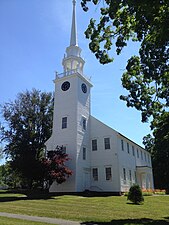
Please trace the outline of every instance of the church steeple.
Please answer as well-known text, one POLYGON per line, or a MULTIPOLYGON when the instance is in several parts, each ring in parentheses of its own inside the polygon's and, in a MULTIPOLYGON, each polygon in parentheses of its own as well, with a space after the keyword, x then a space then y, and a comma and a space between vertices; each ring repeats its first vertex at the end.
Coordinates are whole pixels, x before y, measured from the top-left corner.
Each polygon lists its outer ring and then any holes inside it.
POLYGON ((67 74, 67 72, 74 71, 78 72, 81 74, 83 74, 83 67, 85 62, 81 57, 81 49, 78 45, 77 35, 76 20, 76 0, 73 0, 73 5, 72 22, 71 31, 70 42, 70 46, 66 48, 66 55, 65 55, 63 60, 62 63, 64 70, 65 74, 67 74))

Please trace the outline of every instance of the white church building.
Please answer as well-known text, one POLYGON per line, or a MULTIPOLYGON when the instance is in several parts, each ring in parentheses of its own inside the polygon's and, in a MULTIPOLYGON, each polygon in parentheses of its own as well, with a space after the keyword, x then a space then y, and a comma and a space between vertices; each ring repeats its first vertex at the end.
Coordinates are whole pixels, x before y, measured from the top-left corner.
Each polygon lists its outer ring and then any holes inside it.
POLYGON ((51 136, 46 143, 46 147, 47 151, 54 150, 58 146, 64 146, 65 151, 69 156, 71 160, 68 161, 67 166, 73 171, 73 175, 68 178, 66 182, 62 184, 58 184, 54 181, 49 190, 51 192, 82 192, 86 190, 100 192, 122 193, 128 191, 131 185, 137 183, 144 189, 153 189, 153 179, 151 159, 151 155, 140 146, 120 133, 92 116, 90 110, 91 105, 90 98, 91 89, 92 87, 91 80, 84 75, 83 70, 85 61, 81 56, 81 50, 78 44, 76 26, 76 1, 73 0, 73 9, 71 35, 70 42, 70 46, 66 48, 66 53, 62 61, 63 69, 63 73, 57 74, 54 81, 55 87, 54 115, 53 118, 53 131, 51 136))

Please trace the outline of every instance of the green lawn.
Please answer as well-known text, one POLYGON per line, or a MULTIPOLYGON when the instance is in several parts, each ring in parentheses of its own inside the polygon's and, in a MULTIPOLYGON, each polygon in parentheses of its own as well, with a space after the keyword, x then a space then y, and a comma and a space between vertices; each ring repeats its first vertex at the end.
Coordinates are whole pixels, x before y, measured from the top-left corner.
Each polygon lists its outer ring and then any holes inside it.
POLYGON ((96 225, 94 224, 103 225, 131 225, 136 224, 165 225, 169 225, 169 196, 149 196, 145 197, 145 201, 143 205, 134 205, 129 202, 127 202, 127 198, 125 196, 99 197, 94 197, 68 196, 54 196, 50 198, 46 199, 28 199, 26 196, 18 194, 12 194, 0 192, 0 211, 3 212, 31 215, 52 217, 53 218, 59 218, 82 221, 84 222, 81 224, 96 225), (95 221, 95 223, 88 223, 92 221, 95 221))
POLYGON ((51 225, 47 223, 35 222, 23 220, 10 218, 2 217, 0 217, 0 225, 51 225))

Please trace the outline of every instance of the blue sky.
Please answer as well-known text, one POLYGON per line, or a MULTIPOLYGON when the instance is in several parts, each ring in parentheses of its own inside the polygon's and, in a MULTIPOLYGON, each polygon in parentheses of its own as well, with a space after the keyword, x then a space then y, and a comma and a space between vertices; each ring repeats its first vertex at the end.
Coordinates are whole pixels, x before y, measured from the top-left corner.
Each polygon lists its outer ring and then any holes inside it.
MULTIPOLYGON (((69 47, 72 10, 72 0, 0 0, 0 91, 0 105, 16 98, 17 93, 34 88, 44 91, 54 91, 54 85, 52 81, 55 76, 55 71, 62 72, 62 61, 67 45, 69 47)), ((149 126, 140 122, 141 120, 140 112, 136 111, 135 109, 127 108, 124 102, 119 99, 120 95, 126 93, 122 87, 120 79, 122 74, 125 70, 125 66, 128 58, 132 55, 137 54, 138 50, 138 44, 130 43, 128 47, 124 50, 120 56, 115 56, 114 62, 108 65, 100 65, 88 48, 88 40, 85 39, 84 32, 88 24, 91 17, 98 17, 98 9, 91 9, 87 14, 80 8, 80 0, 77 0, 77 17, 78 39, 79 45, 82 49, 82 57, 86 60, 84 71, 87 76, 91 77, 94 87, 92 88, 91 107, 92 115, 142 146, 142 137, 149 132, 149 126)))

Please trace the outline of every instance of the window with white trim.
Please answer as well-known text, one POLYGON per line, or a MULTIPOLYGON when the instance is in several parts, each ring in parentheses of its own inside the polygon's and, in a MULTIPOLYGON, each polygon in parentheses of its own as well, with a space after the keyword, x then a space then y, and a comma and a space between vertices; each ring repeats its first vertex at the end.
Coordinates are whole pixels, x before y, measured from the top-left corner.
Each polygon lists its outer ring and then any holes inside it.
POLYGON ((134 146, 132 146, 132 151, 134 157, 135 155, 135 151, 134 146))
POLYGON ((127 152, 130 153, 129 148, 129 143, 127 143, 127 152))
POLYGON ((126 170, 127 169, 123 168, 123 180, 126 181, 126 170))
POLYGON ((110 138, 104 138, 104 143, 105 149, 110 149, 110 138))
POLYGON ((112 174, 111 167, 107 167, 105 168, 106 180, 111 180, 112 178, 112 174))
POLYGON ((143 153, 140 149, 141 154, 141 158, 143 161, 143 153))
POLYGON ((97 139, 93 139, 92 142, 92 151, 97 151, 97 139))
POLYGON ((63 117, 62 120, 62 129, 68 128, 67 127, 67 117, 63 117))
POLYGON ((85 117, 82 117, 82 129, 85 130, 86 130, 86 121, 87 121, 85 117))
POLYGON ((121 148, 123 152, 124 150, 124 143, 122 139, 121 141, 121 148))
POLYGON ((150 163, 150 157, 148 153, 148 163, 150 163))
POLYGON ((66 146, 63 146, 62 144, 61 149, 62 147, 62 152, 65 153, 66 153, 66 146))
POLYGON ((134 172, 135 176, 135 183, 137 183, 137 175, 136 171, 134 172))
POLYGON ((83 160, 86 160, 86 149, 87 148, 83 147, 83 160))
POLYGON ((144 156, 146 162, 147 160, 146 153, 144 153, 144 156))
POLYGON ((98 168, 93 168, 92 171, 92 176, 94 181, 98 181, 98 168))
POLYGON ((129 180, 132 181, 132 173, 130 169, 129 172, 129 180))

